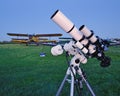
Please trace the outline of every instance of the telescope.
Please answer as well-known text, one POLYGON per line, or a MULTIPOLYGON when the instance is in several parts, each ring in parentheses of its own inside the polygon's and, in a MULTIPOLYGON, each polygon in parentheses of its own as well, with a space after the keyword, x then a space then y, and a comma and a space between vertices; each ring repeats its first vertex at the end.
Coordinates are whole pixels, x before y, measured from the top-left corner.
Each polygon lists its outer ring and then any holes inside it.
MULTIPOLYGON (((76 49, 76 48, 80 50, 82 54, 86 56, 87 57, 94 57, 101 61, 100 65, 102 66, 100 67, 106 67, 110 65, 110 57, 105 56, 104 52, 105 44, 102 39, 94 35, 93 31, 88 29, 85 25, 80 26, 80 27, 78 30, 73 22, 72 24, 72 21, 71 21, 59 10, 57 10, 51 17, 52 20, 66 32, 71 35, 74 40, 74 42, 72 42, 74 46, 74 47, 72 46, 75 51, 76 49)), ((62 48, 66 51, 70 51, 71 50, 66 50, 66 48, 64 45, 65 48, 62 48)), ((71 49, 70 45, 71 46, 70 42, 67 46, 69 46, 71 49)), ((56 53, 52 51, 55 54, 61 53, 60 52, 57 53, 56 53)), ((59 52, 60 50, 61 49, 59 46, 58 50, 59 48, 59 52)), ((58 48, 54 49, 57 50, 57 49, 58 48)), ((78 52, 77 50, 76 52, 78 52)), ((62 53, 62 50, 61 52, 62 53)))

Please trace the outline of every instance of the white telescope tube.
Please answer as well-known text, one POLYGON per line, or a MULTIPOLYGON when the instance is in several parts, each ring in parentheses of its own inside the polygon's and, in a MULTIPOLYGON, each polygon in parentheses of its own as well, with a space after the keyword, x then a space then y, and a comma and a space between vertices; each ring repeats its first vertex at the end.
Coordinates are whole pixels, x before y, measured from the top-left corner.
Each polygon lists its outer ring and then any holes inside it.
POLYGON ((93 43, 95 43, 97 40, 96 36, 84 25, 82 25, 79 29, 85 36, 87 38, 93 43))
POLYGON ((61 27, 64 31, 68 33, 77 41, 81 39, 82 39, 83 35, 82 33, 81 35, 79 31, 70 20, 59 10, 57 10, 51 17, 52 20, 61 27))

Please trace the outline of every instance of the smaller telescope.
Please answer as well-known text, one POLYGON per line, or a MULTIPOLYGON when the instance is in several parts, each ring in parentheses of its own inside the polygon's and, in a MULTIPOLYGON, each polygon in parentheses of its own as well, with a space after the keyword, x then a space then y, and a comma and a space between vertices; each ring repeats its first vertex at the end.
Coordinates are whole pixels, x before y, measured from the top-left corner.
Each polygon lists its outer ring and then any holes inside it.
POLYGON ((93 57, 95 57, 102 62, 99 64, 103 67, 106 67, 110 65, 110 58, 106 56, 105 57, 104 50, 106 49, 104 49, 106 45, 105 45, 104 41, 100 38, 95 36, 92 30, 90 30, 84 25, 82 25, 79 29, 89 41, 90 41, 92 45, 95 45, 95 52, 90 55, 93 57))

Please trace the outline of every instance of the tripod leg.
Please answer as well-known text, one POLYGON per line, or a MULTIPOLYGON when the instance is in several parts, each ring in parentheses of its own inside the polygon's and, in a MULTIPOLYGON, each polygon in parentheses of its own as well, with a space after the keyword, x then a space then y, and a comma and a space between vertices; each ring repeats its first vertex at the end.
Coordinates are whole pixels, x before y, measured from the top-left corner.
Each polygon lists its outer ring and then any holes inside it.
POLYGON ((69 67, 64 78, 56 94, 56 96, 60 96, 60 94, 64 86, 66 80, 70 74, 70 72, 69 67))
POLYGON ((91 87, 87 81, 84 77, 83 75, 83 79, 88 88, 92 95, 92 96, 96 96, 91 87))
POLYGON ((92 95, 92 96, 96 96, 91 87, 85 78, 82 71, 80 67, 78 67, 77 72, 82 78, 89 90, 92 95))
POLYGON ((71 85, 70 92, 70 96, 74 96, 74 77, 72 73, 71 76, 71 85))

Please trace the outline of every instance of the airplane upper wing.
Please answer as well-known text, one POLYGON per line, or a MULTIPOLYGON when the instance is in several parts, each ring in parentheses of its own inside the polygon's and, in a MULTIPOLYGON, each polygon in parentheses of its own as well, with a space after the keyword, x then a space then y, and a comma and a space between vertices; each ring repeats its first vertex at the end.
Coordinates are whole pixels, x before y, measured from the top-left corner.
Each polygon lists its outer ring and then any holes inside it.
POLYGON ((24 34, 12 33, 7 33, 7 35, 14 36, 23 36, 27 37, 28 35, 29 34, 24 34))
MULTIPOLYGON (((33 36, 40 37, 49 37, 62 36, 62 34, 57 33, 55 34, 37 34, 33 36)), ((7 33, 7 35, 12 36, 23 36, 28 37, 29 35, 28 34, 24 34, 12 33, 7 33)))
POLYGON ((62 36, 62 34, 57 33, 55 34, 36 34, 37 37, 53 37, 58 36, 62 36))

